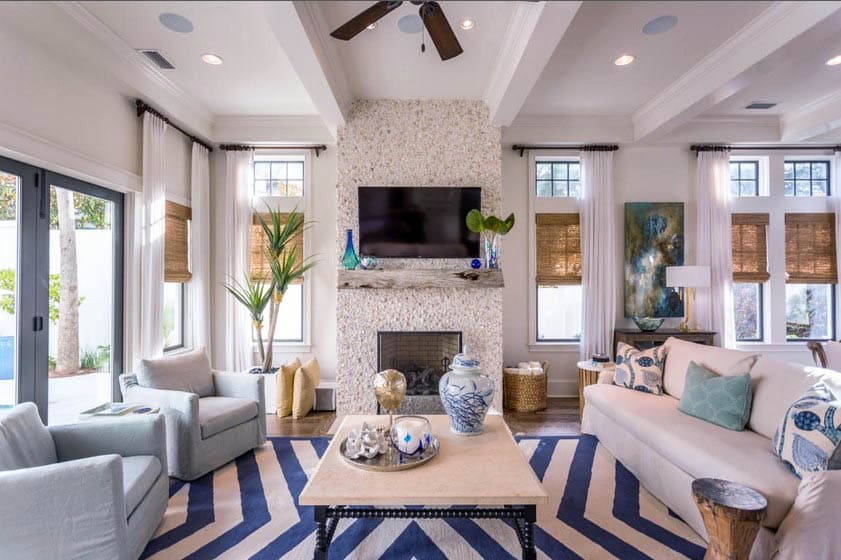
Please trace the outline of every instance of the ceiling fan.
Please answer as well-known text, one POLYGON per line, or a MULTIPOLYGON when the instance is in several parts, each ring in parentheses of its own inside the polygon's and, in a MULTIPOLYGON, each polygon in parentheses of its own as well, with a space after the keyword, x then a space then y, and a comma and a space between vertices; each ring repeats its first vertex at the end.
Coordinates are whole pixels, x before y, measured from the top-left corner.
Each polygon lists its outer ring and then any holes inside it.
MULTIPOLYGON (((412 4, 419 6, 419 14, 442 60, 448 60, 461 54, 463 50, 438 2, 434 1, 411 0, 412 4)), ((399 7, 404 2, 400 1, 379 1, 350 20, 332 32, 331 36, 341 40, 348 41, 374 23, 399 7)))

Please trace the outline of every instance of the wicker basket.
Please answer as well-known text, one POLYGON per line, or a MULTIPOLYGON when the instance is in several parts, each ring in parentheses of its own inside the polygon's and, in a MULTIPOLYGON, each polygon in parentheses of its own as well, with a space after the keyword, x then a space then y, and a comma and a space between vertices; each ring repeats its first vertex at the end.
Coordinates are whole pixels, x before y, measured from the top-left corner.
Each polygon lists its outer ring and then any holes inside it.
POLYGON ((505 368, 503 372, 503 407, 516 412, 533 412, 547 409, 547 383, 548 373, 546 365, 544 365, 544 373, 538 375, 520 374, 517 369, 505 368))

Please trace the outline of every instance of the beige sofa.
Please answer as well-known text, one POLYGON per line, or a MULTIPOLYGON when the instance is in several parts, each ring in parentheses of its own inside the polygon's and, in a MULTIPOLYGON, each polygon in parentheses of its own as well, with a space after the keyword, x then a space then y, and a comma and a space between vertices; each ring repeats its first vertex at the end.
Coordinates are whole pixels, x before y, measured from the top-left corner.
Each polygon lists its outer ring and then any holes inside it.
POLYGON ((593 435, 624 465, 639 478, 642 485, 674 511, 706 540, 707 534, 691 493, 691 483, 695 478, 712 477, 739 482, 755 489, 765 496, 769 504, 764 526, 754 547, 752 558, 767 558, 773 544, 773 533, 787 514, 796 497, 800 480, 773 454, 771 439, 790 404, 820 379, 841 391, 841 373, 779 361, 746 352, 706 346, 671 338, 665 343, 668 348, 664 373, 664 395, 658 396, 603 383, 587 387, 584 392, 585 404, 581 432, 593 435), (748 427, 742 432, 731 431, 681 413, 677 408, 684 386, 686 371, 691 360, 722 375, 750 372, 753 386, 753 403, 748 427))

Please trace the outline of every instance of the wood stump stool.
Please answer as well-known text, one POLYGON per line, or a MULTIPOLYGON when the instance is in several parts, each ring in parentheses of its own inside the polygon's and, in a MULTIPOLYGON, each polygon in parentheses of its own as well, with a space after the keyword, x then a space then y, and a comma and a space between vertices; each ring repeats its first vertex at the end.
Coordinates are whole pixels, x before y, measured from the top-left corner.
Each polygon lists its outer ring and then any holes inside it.
POLYGON ((709 536, 709 546, 704 560, 747 560, 767 509, 767 500, 756 491, 741 484, 718 479, 704 478, 694 480, 692 484, 693 497, 699 509, 709 536))

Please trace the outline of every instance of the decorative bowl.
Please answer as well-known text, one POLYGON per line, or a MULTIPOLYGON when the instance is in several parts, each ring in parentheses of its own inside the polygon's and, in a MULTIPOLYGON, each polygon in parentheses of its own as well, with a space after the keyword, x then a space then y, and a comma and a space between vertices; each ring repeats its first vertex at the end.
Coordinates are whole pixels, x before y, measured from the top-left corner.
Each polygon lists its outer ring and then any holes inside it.
POLYGON ((372 270, 376 269, 379 263, 378 259, 373 256, 363 256, 360 260, 360 267, 365 270, 372 270))
POLYGON ((665 318, 647 317, 633 317, 632 319, 640 331, 647 332, 653 332, 657 330, 664 322, 665 318))

